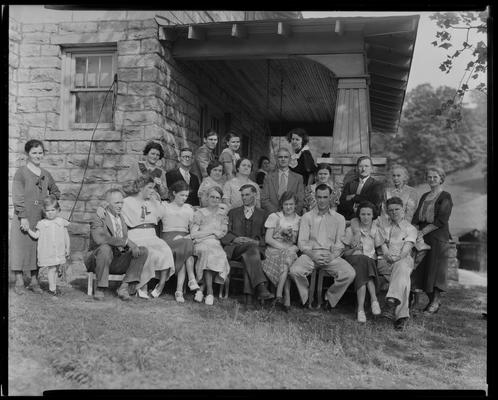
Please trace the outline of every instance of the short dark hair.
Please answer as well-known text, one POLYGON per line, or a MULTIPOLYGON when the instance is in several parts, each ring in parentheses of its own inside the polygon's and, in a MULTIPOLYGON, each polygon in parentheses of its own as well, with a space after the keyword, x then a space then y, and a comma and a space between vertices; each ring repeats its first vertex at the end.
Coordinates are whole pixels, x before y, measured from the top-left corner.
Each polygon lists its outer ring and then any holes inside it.
POLYGON ((189 187, 187 183, 183 180, 178 180, 172 184, 170 188, 169 188, 171 193, 178 193, 181 191, 189 191, 189 187))
POLYGON ((357 160, 356 166, 358 166, 360 162, 366 159, 368 159, 369 160, 371 165, 373 165, 373 163, 371 157, 367 155, 362 155, 364 156, 360 156, 357 160))
POLYGON ((136 194, 149 183, 154 183, 154 179, 152 175, 149 173, 145 173, 145 174, 141 176, 134 180, 132 185, 130 191, 132 194, 136 194))
POLYGON ((60 206, 57 198, 53 195, 48 195, 43 199, 42 203, 44 211, 48 206, 53 206, 58 210, 60 211, 60 206))
POLYGON ((386 205, 386 209, 387 209, 389 205, 396 204, 397 204, 403 207, 403 202, 401 198, 397 197, 392 197, 388 199, 387 198, 386 205))
POLYGON ((44 153, 45 149, 43 143, 43 142, 37 139, 32 139, 28 141, 27 141, 24 147, 26 153, 30 153, 28 152, 33 148, 37 147, 41 147, 44 153))
POLYGON ((287 191, 283 192, 279 199, 279 209, 282 210, 283 208, 283 203, 286 201, 293 199, 296 204, 297 204, 297 198, 295 193, 291 191, 287 191))
POLYGON ((143 155, 147 155, 150 151, 151 149, 155 149, 159 151, 159 159, 162 159, 164 156, 164 152, 163 148, 160 143, 155 142, 153 141, 149 141, 146 145, 143 151, 143 155))
POLYGON ((322 184, 324 183, 317 185, 315 189, 315 193, 319 190, 328 190, 330 196, 331 192, 332 194, 332 189, 326 184, 322 184))
POLYGON ((208 128, 205 132, 203 136, 203 139, 206 139, 211 136, 217 136, 218 138, 218 133, 213 129, 212 128, 208 128))
POLYGON ((289 143, 291 142, 292 136, 294 134, 295 134, 301 137, 302 141, 302 146, 304 147, 309 141, 309 137, 307 133, 304 129, 300 128, 295 128, 288 132, 288 133, 286 136, 289 143))
POLYGON ((327 169, 331 176, 332 174, 332 169, 330 165, 325 163, 320 163, 317 168, 317 172, 323 169, 327 169))
POLYGON ((377 208, 374 204, 369 201, 363 201, 358 205, 355 215, 356 213, 356 217, 359 218, 360 210, 364 208, 369 208, 372 210, 373 218, 374 219, 378 218, 377 217, 377 208))
POLYGON ((252 160, 243 157, 238 160, 237 161, 235 165, 236 172, 240 171, 239 170, 240 165, 242 162, 242 161, 246 160, 250 161, 251 165, 251 172, 253 168, 253 164, 252 160))
POLYGON ((192 153, 192 154, 194 153, 192 149, 189 147, 182 147, 180 150, 179 155, 181 155, 181 153, 187 151, 192 153))
POLYGON ((223 166, 222 163, 217 160, 214 160, 210 161, 206 169, 208 175, 209 177, 212 170, 213 169, 220 166, 223 166))
POLYGON ((251 184, 245 184, 241 186, 239 190, 241 192, 246 189, 252 189, 250 190, 254 193, 257 193, 257 190, 255 186, 251 184))
POLYGON ((240 138, 240 134, 234 131, 235 130, 231 130, 225 135, 224 140, 225 146, 228 146, 228 142, 231 141, 229 140, 235 137, 240 138))
POLYGON ((261 156, 258 161, 258 168, 259 170, 262 166, 262 164, 265 160, 270 161, 268 157, 266 156, 261 156))

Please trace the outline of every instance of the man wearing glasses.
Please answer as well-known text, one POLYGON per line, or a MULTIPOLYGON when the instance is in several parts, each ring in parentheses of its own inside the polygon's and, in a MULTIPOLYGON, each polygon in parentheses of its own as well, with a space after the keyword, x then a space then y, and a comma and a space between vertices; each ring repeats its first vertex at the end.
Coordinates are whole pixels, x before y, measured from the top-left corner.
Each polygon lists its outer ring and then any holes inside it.
POLYGON ((185 181, 189 187, 189 195, 186 201, 186 203, 192 206, 199 206, 198 190, 200 185, 199 178, 195 173, 189 172, 193 163, 193 151, 189 148, 185 147, 180 150, 179 160, 180 164, 177 168, 167 172, 166 175, 167 186, 170 187, 179 180, 185 181))
POLYGON ((277 152, 277 167, 276 171, 269 173, 264 180, 263 187, 261 194, 261 205, 263 209, 269 213, 273 213, 279 211, 279 197, 286 191, 290 191, 296 194, 297 203, 296 206, 296 212, 301 216, 304 202, 304 188, 302 176, 289 170, 290 152, 287 148, 280 148, 277 152))

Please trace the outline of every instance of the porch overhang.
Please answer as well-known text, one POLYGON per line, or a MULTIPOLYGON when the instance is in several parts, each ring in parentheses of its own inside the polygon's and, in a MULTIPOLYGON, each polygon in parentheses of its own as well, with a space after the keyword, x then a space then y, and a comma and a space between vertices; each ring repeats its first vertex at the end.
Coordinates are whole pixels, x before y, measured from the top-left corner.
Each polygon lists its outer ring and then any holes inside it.
MULTIPOLYGON (((273 60, 280 64, 287 76, 293 76, 286 68, 285 60, 296 62, 310 60, 327 68, 335 80, 346 78, 366 78, 369 88, 369 100, 372 131, 393 133, 397 131, 410 70, 418 25, 419 15, 395 17, 365 17, 239 21, 193 24, 187 25, 173 25, 161 16, 155 17, 160 29, 159 38, 167 44, 175 60, 199 62, 213 61, 212 66, 221 61, 226 65, 244 60, 260 61, 273 60)), ((309 116, 299 116, 301 122, 331 124, 334 114, 328 110, 321 113, 322 117, 317 117, 317 112, 310 109, 309 116)), ((323 79, 317 80, 314 74, 317 68, 309 68, 305 83, 317 93, 323 93, 323 79)), ((321 99, 319 103, 325 107, 330 107, 331 103, 321 99)), ((288 122, 294 122, 290 119, 284 118, 288 122)))

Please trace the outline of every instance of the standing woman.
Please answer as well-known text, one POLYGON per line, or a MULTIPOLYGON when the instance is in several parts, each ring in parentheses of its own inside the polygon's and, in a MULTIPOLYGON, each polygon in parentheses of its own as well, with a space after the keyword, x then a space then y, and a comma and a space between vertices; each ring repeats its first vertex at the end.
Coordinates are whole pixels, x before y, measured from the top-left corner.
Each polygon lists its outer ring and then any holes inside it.
POLYGON ((339 203, 340 191, 336 189, 332 176, 332 170, 329 164, 322 163, 318 165, 317 169, 316 180, 314 184, 308 186, 305 195, 305 205, 308 211, 312 209, 316 206, 315 191, 317 185, 321 184, 325 184, 330 187, 332 191, 331 195, 330 206, 331 209, 336 210, 339 203))
POLYGON ((150 140, 146 145, 143 151, 144 158, 140 161, 135 161, 131 164, 125 180, 127 181, 127 185, 123 188, 126 193, 130 194, 132 190, 130 191, 136 179, 149 173, 154 179, 154 188, 157 193, 152 195, 158 200, 166 200, 168 196, 168 191, 164 169, 162 167, 162 160, 164 156, 164 151, 161 144, 150 140))
POLYGON ((287 141, 292 145, 293 152, 289 166, 292 171, 303 176, 303 182, 305 187, 314 182, 314 175, 316 172, 316 166, 308 145, 309 137, 305 130, 301 128, 294 128, 287 135, 287 141))
MULTIPOLYGON (((408 172, 405 167, 398 164, 396 164, 391 167, 390 175, 391 175, 392 186, 386 187, 386 200, 393 197, 398 197, 402 199, 405 213, 405 219, 410 222, 411 222, 418 204, 418 194, 416 189, 407 185, 409 177, 408 172)), ((384 201, 382 205, 382 215, 384 219, 388 218, 384 201)))
POLYGON ((265 235, 265 241, 267 245, 265 252, 265 259, 262 263, 262 268, 265 274, 272 283, 277 286, 275 302, 281 306, 286 313, 290 308, 290 281, 288 277, 288 270, 297 258, 298 248, 296 244, 299 230, 300 216, 296 214, 296 196, 293 192, 285 191, 279 199, 280 211, 270 214, 265 223, 266 232, 265 235))
POLYGON ((223 174, 223 167, 221 163, 216 160, 212 160, 208 165, 206 169, 208 176, 204 178, 198 190, 198 199, 199 197, 201 207, 207 207, 208 203, 208 197, 207 193, 211 187, 218 186, 221 190, 225 182, 225 177, 223 174))
POLYGON ((265 177, 270 170, 270 162, 269 158, 265 156, 261 156, 258 162, 258 170, 256 174, 255 179, 256 183, 259 185, 260 189, 262 189, 265 177))
POLYGON ((12 190, 12 199, 14 207, 14 214, 11 225, 10 246, 10 253, 9 258, 11 269, 14 273, 16 280, 14 290, 16 294, 23 294, 25 289, 23 277, 23 271, 30 272, 31 280, 28 288, 36 293, 42 293, 37 276, 37 241, 32 239, 28 233, 29 228, 33 230, 42 218, 42 200, 50 194, 60 199, 60 192, 51 175, 48 171, 39 166, 44 155, 44 147, 41 141, 33 139, 24 144, 27 157, 27 162, 25 166, 19 168, 14 175, 12 190))
POLYGON ((170 188, 173 200, 169 203, 163 201, 164 212, 162 219, 162 233, 161 238, 166 242, 173 252, 177 277, 177 288, 175 294, 175 300, 180 303, 184 303, 183 288, 186 270, 188 277, 188 286, 190 290, 197 290, 199 287, 196 281, 194 271, 193 243, 190 236, 190 230, 193 223, 194 210, 192 206, 186 203, 189 193, 189 188, 187 183, 183 181, 177 181, 170 188))
POLYGON ((260 208, 260 198, 261 198, 259 186, 249 178, 252 170, 252 161, 246 158, 242 158, 237 161, 235 170, 236 172, 236 176, 226 182, 223 188, 223 199, 230 209, 241 207, 243 204, 240 189, 244 184, 252 184, 256 189, 256 207, 260 208))
POLYGON ((224 139, 225 143, 227 147, 220 153, 219 160, 223 166, 224 174, 227 180, 236 176, 236 163, 240 158, 238 151, 240 147, 240 136, 236 133, 234 131, 230 131, 224 139))
POLYGON ((412 287, 425 291, 429 298, 429 302, 423 311, 432 314, 436 313, 440 306, 440 293, 446 290, 447 284, 448 253, 450 234, 448 224, 453 205, 451 195, 440 187, 444 182, 446 176, 444 170, 436 166, 429 166, 426 171, 426 179, 431 191, 423 193, 411 223, 419 230, 417 239, 422 237, 425 243, 431 247, 427 254, 412 274, 412 287))
POLYGON ((159 220, 164 215, 164 209, 159 201, 154 198, 154 179, 150 176, 145 176, 137 179, 134 184, 134 190, 135 194, 125 198, 123 203, 122 214, 124 220, 128 228, 128 237, 138 246, 145 246, 148 250, 148 257, 145 263, 137 289, 138 296, 142 298, 150 298, 145 290, 150 279, 155 277, 157 271, 160 273, 159 283, 151 293, 151 297, 158 297, 161 293, 167 280, 174 274, 175 270, 174 260, 172 252, 169 246, 156 235, 156 226, 159 220))

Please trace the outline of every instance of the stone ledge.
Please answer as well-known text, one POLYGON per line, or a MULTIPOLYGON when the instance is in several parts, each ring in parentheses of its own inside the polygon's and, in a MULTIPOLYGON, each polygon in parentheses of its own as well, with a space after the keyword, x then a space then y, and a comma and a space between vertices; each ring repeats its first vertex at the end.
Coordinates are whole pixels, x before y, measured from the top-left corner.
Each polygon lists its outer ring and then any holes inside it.
MULTIPOLYGON (((45 140, 50 141, 90 141, 92 136, 92 130, 66 130, 62 131, 50 131, 45 134, 45 140)), ((97 130, 93 138, 93 141, 121 141, 122 137, 121 132, 117 131, 99 131, 97 130)))
MULTIPOLYGON (((321 157, 317 157, 317 164, 324 163, 329 164, 352 165, 356 165, 357 160, 361 155, 356 156, 343 156, 321 157)), ((372 157, 372 161, 374 166, 379 165, 387 165, 387 158, 383 157, 372 157)))

